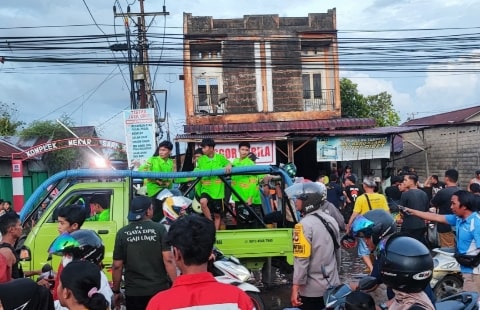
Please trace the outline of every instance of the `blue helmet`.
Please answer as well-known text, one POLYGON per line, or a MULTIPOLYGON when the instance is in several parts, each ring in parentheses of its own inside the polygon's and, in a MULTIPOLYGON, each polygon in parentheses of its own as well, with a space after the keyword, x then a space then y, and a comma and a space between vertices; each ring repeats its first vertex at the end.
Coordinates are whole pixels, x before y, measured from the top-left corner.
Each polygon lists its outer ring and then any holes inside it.
POLYGON ((367 212, 365 214, 357 216, 353 222, 351 226, 351 231, 354 237, 371 237, 374 244, 377 245, 383 238, 396 232, 396 224, 394 219, 389 213, 384 210, 379 209, 375 209, 367 212))

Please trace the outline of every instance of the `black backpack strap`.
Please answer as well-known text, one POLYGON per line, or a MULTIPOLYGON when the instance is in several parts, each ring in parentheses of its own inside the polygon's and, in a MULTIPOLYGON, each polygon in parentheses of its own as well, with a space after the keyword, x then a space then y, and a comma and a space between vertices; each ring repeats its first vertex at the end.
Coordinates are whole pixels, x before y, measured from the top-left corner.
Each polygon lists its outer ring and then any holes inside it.
POLYGON ((335 234, 332 228, 325 219, 318 214, 317 213, 313 213, 313 215, 317 217, 323 223, 331 237, 334 245, 334 250, 338 250, 340 247, 335 234))
POLYGON ((14 247, 7 243, 0 243, 0 248, 9 248, 15 255, 15 251, 14 247))
POLYGON ((365 195, 369 208, 369 210, 372 210, 371 204, 369 198, 367 194, 365 192, 364 196, 365 195))

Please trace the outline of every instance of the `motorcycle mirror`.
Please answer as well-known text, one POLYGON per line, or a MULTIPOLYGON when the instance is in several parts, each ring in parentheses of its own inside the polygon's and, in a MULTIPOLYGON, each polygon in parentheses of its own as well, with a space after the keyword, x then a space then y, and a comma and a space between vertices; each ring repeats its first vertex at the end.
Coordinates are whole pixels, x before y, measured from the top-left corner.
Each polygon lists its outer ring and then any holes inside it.
POLYGON ((370 276, 366 276, 362 278, 361 278, 358 284, 358 286, 357 290, 362 290, 360 291, 368 290, 366 291, 373 289, 378 283, 377 279, 374 277, 370 276))

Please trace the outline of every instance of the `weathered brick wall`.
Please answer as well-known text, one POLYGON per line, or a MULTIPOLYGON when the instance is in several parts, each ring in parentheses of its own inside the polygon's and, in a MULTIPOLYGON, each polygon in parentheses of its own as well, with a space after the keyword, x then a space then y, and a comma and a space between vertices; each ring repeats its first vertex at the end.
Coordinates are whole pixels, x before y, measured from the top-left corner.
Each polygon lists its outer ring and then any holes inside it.
POLYGON ((273 68, 272 77, 274 112, 295 111, 303 110, 303 88, 301 76, 301 69, 300 40, 291 40, 293 41, 281 42, 271 42, 272 54, 272 64, 273 68))
POLYGON ((222 51, 223 69, 223 79, 224 93, 228 95, 228 101, 226 109, 228 113, 253 113, 257 112, 256 99, 256 84, 254 56, 254 42, 250 41, 225 41, 222 51))
MULTIPOLYGON (((453 126, 434 128, 424 130, 424 135, 426 143, 430 174, 437 174, 442 180, 445 170, 452 168, 459 170, 459 183, 462 188, 466 188, 470 179, 474 177, 475 170, 480 169, 480 126, 475 124, 470 125, 453 126)), ((405 157, 399 160, 395 160, 394 164, 397 169, 405 166, 414 167, 420 177, 421 182, 425 180, 426 174, 425 156, 423 152, 418 152, 420 150, 404 140, 404 152, 396 157, 405 157), (418 153, 408 157, 405 156, 416 152, 418 153)), ((412 133, 401 134, 405 139, 423 147, 425 147, 421 138, 421 133, 412 132, 412 133)))

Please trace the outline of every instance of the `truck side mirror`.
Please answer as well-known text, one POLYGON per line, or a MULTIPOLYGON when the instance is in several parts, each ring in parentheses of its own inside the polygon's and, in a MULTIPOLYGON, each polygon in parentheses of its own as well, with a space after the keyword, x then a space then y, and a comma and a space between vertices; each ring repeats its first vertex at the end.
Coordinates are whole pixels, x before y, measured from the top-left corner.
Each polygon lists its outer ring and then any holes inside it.
POLYGON ((20 260, 25 261, 31 261, 31 253, 30 249, 25 246, 21 246, 19 254, 20 260))

